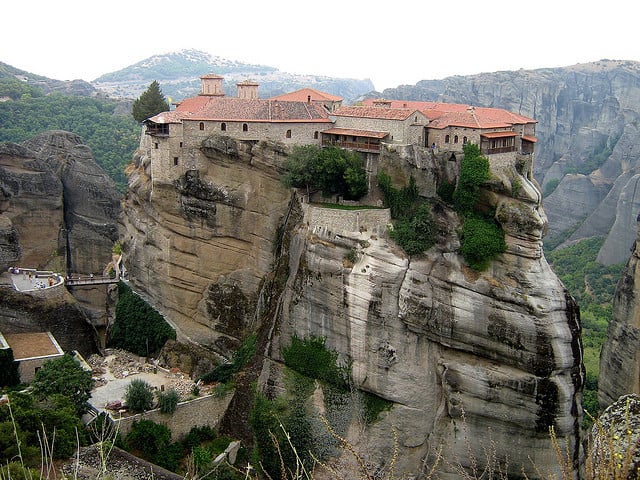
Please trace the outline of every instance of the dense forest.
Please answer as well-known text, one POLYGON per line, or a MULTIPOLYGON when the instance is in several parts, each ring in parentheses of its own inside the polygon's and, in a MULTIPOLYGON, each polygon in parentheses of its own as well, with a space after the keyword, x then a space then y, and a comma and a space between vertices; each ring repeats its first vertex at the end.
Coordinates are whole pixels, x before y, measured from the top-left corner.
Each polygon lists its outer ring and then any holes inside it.
POLYGON ((29 85, 14 78, 2 77, 0 81, 0 117, 0 142, 9 142, 20 143, 40 133, 50 130, 65 130, 80 135, 85 143, 90 147, 97 162, 114 180, 122 193, 126 190, 125 165, 129 163, 139 142, 140 130, 139 125, 130 114, 130 107, 119 101, 87 97, 67 96, 60 94, 45 95, 36 87, 29 85))

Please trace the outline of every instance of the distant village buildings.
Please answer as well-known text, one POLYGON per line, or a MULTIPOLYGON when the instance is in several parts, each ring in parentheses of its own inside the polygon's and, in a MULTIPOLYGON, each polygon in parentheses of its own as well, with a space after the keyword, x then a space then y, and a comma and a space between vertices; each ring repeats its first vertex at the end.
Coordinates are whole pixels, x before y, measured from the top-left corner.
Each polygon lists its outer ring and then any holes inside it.
POLYGON ((252 81, 237 83, 237 97, 226 97, 222 89, 223 76, 212 74, 202 76, 200 94, 177 103, 174 110, 158 114, 144 121, 145 133, 141 141, 141 147, 146 150, 151 160, 151 173, 154 182, 173 180, 186 170, 198 168, 197 152, 205 139, 217 135, 250 142, 269 141, 278 142, 286 146, 299 145, 337 146, 370 154, 378 154, 384 144, 413 145, 446 155, 449 151, 452 159, 463 150, 463 145, 469 142, 479 145, 482 153, 495 163, 514 162, 516 156, 532 157, 536 141, 535 132, 536 120, 501 109, 435 102, 370 99, 360 105, 342 106, 342 98, 308 88, 267 99, 260 99, 258 93, 259 84, 252 81))

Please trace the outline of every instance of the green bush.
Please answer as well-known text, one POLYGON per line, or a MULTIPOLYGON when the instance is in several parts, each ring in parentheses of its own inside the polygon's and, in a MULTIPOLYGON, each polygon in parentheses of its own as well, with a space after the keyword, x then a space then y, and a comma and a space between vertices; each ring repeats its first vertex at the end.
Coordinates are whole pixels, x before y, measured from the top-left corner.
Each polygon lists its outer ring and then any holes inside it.
POLYGON ((149 410, 153 407, 153 401, 154 397, 153 388, 146 381, 139 379, 133 379, 126 388, 125 395, 125 401, 128 408, 134 412, 143 412, 149 410))
POLYGON ((393 187, 391 183, 391 178, 384 172, 380 172, 378 176, 378 184, 384 196, 384 203, 390 210, 391 216, 394 221, 394 225, 389 234, 403 249, 409 255, 420 254, 435 244, 436 230, 429 204, 419 197, 418 189, 414 177, 410 177, 408 185, 400 189, 393 187))
POLYGON ((453 194, 454 205, 457 212, 463 214, 472 213, 476 207, 479 195, 480 186, 490 178, 490 171, 489 160, 480 154, 480 150, 478 146, 474 144, 468 143, 463 146, 464 152, 464 156, 461 164, 459 177, 457 186, 453 194))
POLYGON ((336 351, 327 349, 325 345, 326 338, 313 336, 303 339, 294 336, 291 340, 291 344, 282 349, 282 355, 286 366, 308 377, 322 380, 334 385, 338 386, 347 387, 349 380, 349 367, 338 365, 338 354, 336 351))
POLYGON ((367 193, 368 189, 367 176, 362 158, 358 153, 336 147, 321 148, 315 145, 293 146, 290 154, 284 164, 285 173, 282 178, 285 185, 300 188, 305 188, 310 191, 320 190, 327 196, 334 194, 341 195, 348 199, 359 199, 367 193))
POLYGON ((37 371, 31 386, 36 397, 41 399, 45 399, 55 394, 60 394, 66 397, 74 404, 79 415, 87 411, 87 402, 90 397, 94 384, 91 371, 85 370, 70 354, 66 353, 62 357, 55 359, 46 361, 41 368, 37 371))
POLYGON ((156 423, 150 420, 140 420, 133 423, 130 431, 125 438, 127 449, 139 455, 148 460, 153 461, 157 458, 167 454, 171 443, 171 431, 167 426, 156 423))
POLYGON ((121 348, 141 356, 150 356, 158 353, 168 339, 176 339, 176 332, 164 319, 161 315, 140 297, 133 292, 122 280, 118 285, 118 301, 116 305, 116 319, 108 334, 108 344, 112 347, 121 348))
POLYGON ((463 228, 461 246, 461 251, 464 258, 471 268, 480 271, 487 268, 491 260, 506 250, 506 246, 503 230, 494 220, 472 215, 464 221, 463 228))
POLYGON ((20 382, 20 378, 18 366, 18 362, 15 361, 12 348, 0 349, 0 387, 11 386, 15 386, 20 382))
POLYGON ((403 218, 396 221, 393 228, 390 232, 390 237, 394 239, 403 249, 409 255, 421 254, 435 244, 436 232, 436 227, 431 214, 431 209, 428 203, 422 203, 416 210, 413 216, 409 218, 403 218))
POLYGON ((161 413, 168 414, 173 414, 176 409, 180 399, 178 392, 174 389, 170 389, 166 392, 158 392, 158 402, 161 413))
POLYGON ((15 458, 17 445, 16 440, 16 435, 20 442, 20 449, 26 466, 40 466, 40 449, 42 440, 46 437, 49 445, 53 447, 52 455, 53 459, 69 458, 79 445, 85 445, 87 441, 87 435, 75 406, 70 399, 59 394, 53 394, 42 400, 38 400, 33 396, 27 393, 11 392, 8 397, 10 402, 0 405, 0 463, 6 464, 15 458))

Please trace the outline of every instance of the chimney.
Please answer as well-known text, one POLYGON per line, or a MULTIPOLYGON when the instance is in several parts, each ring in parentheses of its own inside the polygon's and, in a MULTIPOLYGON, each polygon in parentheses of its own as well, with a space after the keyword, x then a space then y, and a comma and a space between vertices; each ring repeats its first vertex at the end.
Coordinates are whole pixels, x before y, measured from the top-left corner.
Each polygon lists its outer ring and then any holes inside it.
POLYGON ((215 74, 208 74, 200 77, 201 81, 201 95, 214 96, 225 96, 222 88, 223 77, 215 74))
POLYGON ((237 88, 237 94, 238 98, 247 99, 258 99, 258 90, 259 84, 249 80, 247 80, 236 84, 237 88))

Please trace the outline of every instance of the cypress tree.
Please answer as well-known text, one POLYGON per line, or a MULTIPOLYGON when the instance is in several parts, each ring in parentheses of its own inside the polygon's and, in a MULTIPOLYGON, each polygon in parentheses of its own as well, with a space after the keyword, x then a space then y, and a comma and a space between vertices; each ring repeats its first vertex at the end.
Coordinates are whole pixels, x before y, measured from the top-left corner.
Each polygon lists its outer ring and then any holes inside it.
POLYGON ((134 101, 132 108, 132 115, 136 121, 140 122, 161 112, 167 111, 171 108, 162 93, 159 83, 154 80, 140 97, 134 101))

